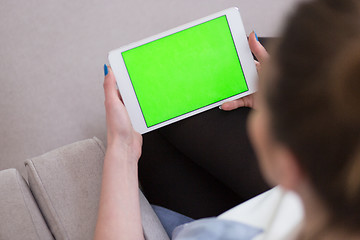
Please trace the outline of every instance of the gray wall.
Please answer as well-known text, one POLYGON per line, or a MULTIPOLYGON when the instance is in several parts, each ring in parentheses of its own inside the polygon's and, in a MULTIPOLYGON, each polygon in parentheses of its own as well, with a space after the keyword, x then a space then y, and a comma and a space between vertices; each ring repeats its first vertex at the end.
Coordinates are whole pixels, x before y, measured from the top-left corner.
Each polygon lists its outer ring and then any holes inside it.
POLYGON ((82 139, 96 136, 105 141, 106 133, 102 86, 103 76, 102 64, 107 63, 107 52, 123 45, 232 6, 239 6, 247 33, 255 29, 259 36, 276 36, 285 13, 300 0, 177 0, 111 0, 107 1, 83 0, 70 1, 66 0, 1 0, 0 5, 0 132, 0 169, 16 167, 23 173, 23 160, 38 155, 60 146, 82 139))

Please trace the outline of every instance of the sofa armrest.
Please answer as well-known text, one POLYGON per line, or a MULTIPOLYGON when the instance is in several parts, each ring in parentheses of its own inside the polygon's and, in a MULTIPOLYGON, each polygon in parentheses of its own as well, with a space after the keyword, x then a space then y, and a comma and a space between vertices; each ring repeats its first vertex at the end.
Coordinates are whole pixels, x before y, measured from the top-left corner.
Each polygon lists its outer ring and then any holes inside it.
MULTIPOLYGON (((94 232, 96 224, 101 187, 102 172, 105 153, 105 149, 101 141, 97 138, 93 138, 68 145, 52 151, 41 156, 26 161, 27 172, 28 172, 29 185, 50 228, 56 239, 93 239, 94 232)), ((141 210, 145 239, 165 239, 166 234, 160 222, 148 203, 145 198, 141 194, 141 210), (160 236, 162 231, 165 233, 164 237, 160 236), (154 230, 156 228, 161 230, 154 230)))
POLYGON ((39 210, 27 184, 23 178, 16 169, 8 169, 0 172, 0 239, 11 239, 48 240, 53 238, 39 210))

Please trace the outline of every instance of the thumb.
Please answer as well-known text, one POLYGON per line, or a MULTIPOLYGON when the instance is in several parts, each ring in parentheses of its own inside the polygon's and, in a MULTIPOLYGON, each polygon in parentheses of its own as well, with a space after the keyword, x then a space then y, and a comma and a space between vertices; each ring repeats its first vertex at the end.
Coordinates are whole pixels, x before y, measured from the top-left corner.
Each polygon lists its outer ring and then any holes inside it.
POLYGON ((104 72, 105 74, 103 86, 104 88, 105 97, 105 101, 107 101, 119 100, 118 90, 117 90, 115 77, 113 73, 111 68, 106 65, 104 65, 104 72))
POLYGON ((268 59, 269 58, 269 54, 268 53, 261 43, 258 41, 254 31, 249 35, 249 45, 252 52, 258 60, 261 63, 268 59))

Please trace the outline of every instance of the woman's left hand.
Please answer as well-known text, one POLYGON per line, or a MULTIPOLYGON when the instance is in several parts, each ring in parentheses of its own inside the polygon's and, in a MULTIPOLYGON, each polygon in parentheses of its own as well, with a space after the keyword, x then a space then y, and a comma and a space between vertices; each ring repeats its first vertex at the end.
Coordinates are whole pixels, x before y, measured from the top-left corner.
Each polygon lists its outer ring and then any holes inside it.
POLYGON ((144 239, 141 221, 140 203, 139 196, 137 166, 139 158, 141 154, 142 136, 133 129, 127 112, 116 86, 115 78, 111 69, 104 65, 105 78, 104 83, 105 101, 107 128, 107 136, 108 142, 103 167, 103 171, 101 191, 98 216, 94 238, 95 240, 112 239, 144 239))
POLYGON ((104 85, 105 99, 106 118, 107 124, 107 134, 108 148, 114 146, 124 151, 125 150, 127 154, 131 154, 133 156, 129 159, 134 159, 138 160, 141 154, 142 140, 142 136, 137 132, 133 129, 127 110, 124 105, 120 94, 116 86, 116 81, 113 73, 110 67, 105 66, 103 67, 108 69, 108 73, 105 77, 103 87, 104 85))
MULTIPOLYGON (((258 60, 257 62, 255 59, 255 63, 258 74, 260 70, 263 63, 269 58, 269 54, 266 50, 258 40, 256 35, 253 31, 249 36, 249 44, 251 52, 255 55, 258 60)), ((255 98, 254 93, 252 94, 244 97, 228 102, 226 102, 221 105, 221 109, 226 111, 230 111, 241 107, 246 107, 255 108, 255 98)))

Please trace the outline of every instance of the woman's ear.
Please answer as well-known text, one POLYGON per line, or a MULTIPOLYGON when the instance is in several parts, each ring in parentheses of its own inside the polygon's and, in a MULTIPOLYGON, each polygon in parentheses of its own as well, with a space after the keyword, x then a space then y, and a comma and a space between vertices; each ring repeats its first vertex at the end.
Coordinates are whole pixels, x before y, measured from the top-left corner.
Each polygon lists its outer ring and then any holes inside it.
POLYGON ((287 190, 294 190, 299 187, 304 180, 304 173, 302 169, 297 160, 296 156, 285 146, 278 146, 278 148, 276 151, 276 160, 277 183, 287 190))

